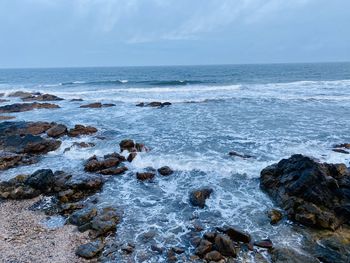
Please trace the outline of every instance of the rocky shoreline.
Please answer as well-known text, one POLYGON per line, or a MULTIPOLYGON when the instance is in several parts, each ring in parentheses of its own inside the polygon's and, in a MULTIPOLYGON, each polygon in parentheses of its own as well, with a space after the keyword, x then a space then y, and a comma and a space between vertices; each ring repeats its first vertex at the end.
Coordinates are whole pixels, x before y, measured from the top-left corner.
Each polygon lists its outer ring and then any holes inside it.
MULTIPOLYGON (((49 168, 40 169, 30 174, 20 174, 7 181, 0 181, 0 213, 5 220, 0 226, 0 232, 5 233, 0 239, 4 262, 48 262, 52 258, 57 258, 57 262, 90 262, 94 261, 107 262, 115 260, 115 253, 122 253, 126 262, 133 262, 133 254, 137 247, 131 243, 116 245, 113 240, 123 219, 123 211, 117 206, 99 206, 95 194, 103 191, 104 185, 115 176, 127 175, 140 182, 151 182, 156 178, 162 179, 171 176, 176 176, 176 172, 170 166, 148 167, 141 171, 129 171, 127 164, 132 162, 140 154, 146 154, 150 149, 142 143, 129 139, 124 139, 112 153, 107 152, 102 156, 92 156, 86 160, 83 169, 87 174, 77 179, 71 171, 54 171, 49 168), (50 231, 39 224, 47 216, 62 216, 67 223, 62 227, 50 231), (33 244, 21 259, 18 252, 9 248, 13 246, 23 250, 23 244, 33 244), (15 224, 15 229, 21 232, 22 244, 14 244, 18 232, 9 232, 10 224, 15 224), (23 223, 27 217, 31 222, 27 225, 23 223), (35 234, 30 229, 42 229, 35 234), (38 247, 42 242, 44 246, 41 251, 38 247), (47 197, 51 201, 43 205, 47 197), (67 239, 71 245, 67 246, 67 239)), ((350 169, 344 164, 326 164, 302 155, 294 155, 289 158, 267 167, 261 171, 260 182, 261 189, 269 195, 279 208, 265 212, 271 224, 284 224, 290 220, 296 230, 304 235, 307 254, 275 244, 269 238, 256 240, 248 233, 235 226, 221 226, 219 221, 215 229, 202 229, 200 222, 192 227, 189 237, 190 247, 167 247, 151 244, 148 249, 153 253, 160 254, 169 262, 233 262, 249 260, 257 262, 350 262, 350 169)), ((69 128, 63 123, 46 122, 4 121, 0 123, 0 171, 38 163, 44 155, 61 148, 63 138, 72 138, 88 137, 98 133, 98 129, 92 126, 77 124, 69 128)), ((0 113, 8 113, 46 109, 60 109, 59 105, 47 103, 44 101, 60 101, 64 99, 50 94, 16 92, 8 96, 20 98, 24 103, 0 106, 0 113)), ((214 190, 209 187, 198 189, 188 189, 188 204, 198 209, 204 209, 214 190)), ((99 102, 81 105, 79 107, 92 109, 116 106, 99 102)), ((154 102, 147 104, 141 103, 136 106, 161 108, 172 104, 165 102, 154 102)), ((71 147, 94 147, 93 143, 74 142, 71 147)), ((246 159, 253 158, 249 155, 230 152, 230 156, 246 159)), ((333 149, 348 149, 348 144, 335 145, 333 149)), ((137 261, 144 262, 151 259, 146 257, 137 261)))

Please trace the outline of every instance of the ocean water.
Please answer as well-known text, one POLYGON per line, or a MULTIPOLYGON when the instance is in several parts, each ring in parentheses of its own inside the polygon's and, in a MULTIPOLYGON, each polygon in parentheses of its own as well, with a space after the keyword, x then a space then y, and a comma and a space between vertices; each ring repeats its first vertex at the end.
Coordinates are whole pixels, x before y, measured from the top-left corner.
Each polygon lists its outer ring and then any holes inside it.
MULTIPOLYGON (((56 110, 38 110, 13 114, 17 120, 36 121, 53 121, 65 124, 70 127, 77 123, 94 126, 99 129, 98 135, 105 136, 105 141, 92 136, 75 139, 64 137, 61 148, 46 155, 38 164, 7 170, 0 175, 1 181, 20 173, 30 173, 40 168, 48 168, 70 172, 76 176, 84 175, 83 164, 86 159, 95 154, 100 156, 119 150, 119 143, 122 139, 129 138, 142 142, 152 150, 147 153, 141 153, 129 166, 130 172, 110 179, 98 197, 99 205, 117 205, 123 212, 123 220, 117 229, 116 243, 132 242, 137 246, 133 257, 137 263, 148 257, 148 262, 161 262, 165 260, 163 256, 150 252, 150 244, 155 243, 164 247, 180 246, 185 248, 189 256, 193 250, 189 243, 190 235, 194 223, 198 222, 208 229, 225 224, 237 226, 251 233, 256 239, 269 237, 278 246, 291 246, 303 252, 303 238, 290 221, 274 226, 270 225, 265 212, 275 205, 259 188, 259 172, 266 166, 296 153, 306 154, 327 162, 340 162, 349 164, 350 156, 331 151, 332 146, 337 143, 350 142, 350 63, 325 63, 321 64, 296 64, 160 67, 93 68, 41 69, 0 69, 0 93, 8 94, 16 90, 48 92, 66 99, 57 103, 62 107, 56 110), (164 165, 170 165, 177 172, 169 177, 157 177, 153 182, 138 182, 132 173, 150 167, 158 168, 164 165), (189 204, 188 195, 191 190, 209 185, 214 191, 205 209, 194 208, 189 204), (96 143, 96 147, 62 152, 75 141, 87 141, 96 143), (161 109, 135 106, 138 102, 169 101, 172 105, 161 109), (96 109, 78 108, 82 103, 97 102, 116 103, 115 107, 96 109), (227 156, 230 151, 253 155, 250 159, 227 156), (146 243, 141 236, 150 231, 154 233, 154 239, 146 243), (83 98, 84 102, 70 102, 74 98, 83 98)), ((20 101, 14 97, 1 105, 20 101)))

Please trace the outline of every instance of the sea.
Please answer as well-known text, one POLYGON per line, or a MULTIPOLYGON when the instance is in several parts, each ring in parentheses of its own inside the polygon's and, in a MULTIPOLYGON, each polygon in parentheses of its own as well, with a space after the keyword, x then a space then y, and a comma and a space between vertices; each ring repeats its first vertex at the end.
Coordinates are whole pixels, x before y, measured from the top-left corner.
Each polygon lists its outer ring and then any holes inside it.
MULTIPOLYGON (((128 163, 129 172, 109 179, 102 192, 96 195, 99 206, 114 205, 124 213, 115 238, 116 244, 133 243, 136 248, 132 256, 137 263, 146 257, 146 262, 166 262, 166 257, 149 250, 152 244, 167 248, 177 246, 185 249, 185 255, 193 255, 193 247, 190 243, 194 225, 198 224, 208 230, 224 225, 233 225, 252 234, 254 239, 270 238, 276 245, 294 248, 306 254, 303 235, 295 229, 295 225, 287 220, 277 225, 270 225, 266 212, 278 206, 259 188, 260 171, 267 166, 298 153, 314 157, 323 162, 350 164, 350 155, 332 151, 333 144, 350 142, 350 63, 311 63, 307 64, 274 64, 194 66, 123 67, 23 69, 0 69, 0 93, 8 94, 15 91, 32 91, 54 94, 66 100, 55 102, 61 109, 38 110, 9 114, 16 117, 15 121, 45 121, 62 123, 69 127, 79 124, 91 125, 99 129, 98 136, 75 138, 62 137, 63 144, 59 149, 44 156, 39 163, 1 172, 0 180, 6 180, 18 174, 31 173, 38 169, 47 168, 66 171, 74 176, 90 176, 84 172, 83 163, 93 155, 101 156, 119 150, 119 141, 129 138, 144 143, 151 151, 138 154, 132 163, 128 163), (167 165, 176 171, 173 175, 166 177, 157 176, 154 180, 146 182, 136 180, 134 173, 150 167, 157 168, 167 165), (191 206, 189 202, 189 191, 207 186, 214 190, 203 209, 191 206), (169 102, 173 105, 160 108, 136 107, 137 103, 153 101, 169 102), (117 106, 95 109, 82 108, 78 106, 91 102, 113 103, 117 106), (90 148, 73 148, 69 151, 63 151, 75 141, 93 142, 97 146, 90 148), (232 151, 253 157, 245 158, 228 155, 232 151), (85 101, 69 101, 78 98, 85 101)), ((11 101, 0 103, 4 105, 21 101, 17 98, 7 97, 11 101)))

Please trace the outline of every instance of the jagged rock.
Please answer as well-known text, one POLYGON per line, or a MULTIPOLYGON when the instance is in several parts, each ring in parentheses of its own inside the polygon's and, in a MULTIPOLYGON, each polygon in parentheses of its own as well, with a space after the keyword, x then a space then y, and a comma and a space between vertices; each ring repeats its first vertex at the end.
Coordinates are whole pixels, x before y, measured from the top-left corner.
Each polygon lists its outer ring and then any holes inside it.
POLYGON ((147 180, 153 179, 155 177, 155 173, 151 172, 137 172, 136 175, 137 179, 142 181, 147 180))
POLYGON ((66 135, 67 131, 67 127, 65 125, 61 124, 57 124, 46 131, 47 135, 50 137, 56 138, 66 135))
POLYGON ((64 99, 51 94, 40 94, 38 95, 34 95, 23 97, 22 98, 23 101, 59 101, 64 99))
POLYGON ((272 165, 262 170, 260 180, 261 188, 267 192, 278 204, 284 208, 291 219, 308 226, 330 229, 334 230, 344 223, 349 222, 350 214, 350 174, 347 168, 344 164, 334 164, 320 163, 308 157, 301 155, 294 155, 288 159, 283 159, 277 164, 272 165))
POLYGON ((103 104, 99 102, 95 103, 92 103, 84 105, 81 105, 80 108, 95 108, 108 107, 117 106, 114 104, 103 104))
POLYGON ((97 129, 95 127, 89 126, 79 125, 75 125, 75 127, 74 128, 69 130, 68 133, 69 136, 72 137, 76 137, 82 135, 89 135, 93 134, 97 132, 97 129))
POLYGON ((102 160, 99 160, 96 156, 92 156, 94 157, 89 158, 85 165, 85 171, 92 172, 100 172, 103 170, 105 170, 111 168, 117 168, 121 161, 121 159, 117 157, 109 157, 102 160))
POLYGON ((24 183, 38 190, 43 193, 50 193, 54 187, 55 185, 55 177, 51 169, 43 169, 39 170, 38 170, 31 175, 24 183))
POLYGON ((189 197, 190 202, 193 206, 197 206, 201 208, 204 208, 206 199, 208 199, 213 191, 212 189, 208 188, 201 188, 203 189, 198 189, 191 192, 190 195, 190 199, 189 197))
POLYGON ((207 262, 211 262, 212 261, 217 262, 221 260, 222 258, 223 260, 223 256, 220 254, 221 253, 215 250, 214 250, 210 252, 205 255, 205 260, 207 260, 207 262))
POLYGON ((232 240, 226 235, 222 234, 218 234, 215 238, 215 246, 216 250, 222 254, 222 255, 227 256, 236 257, 238 253, 238 248, 234 246, 234 244, 232 240))
POLYGON ((106 235, 108 233, 116 230, 116 226, 119 222, 120 221, 120 217, 116 210, 111 207, 107 207, 99 211, 98 215, 93 218, 91 222, 91 227, 95 232, 95 236, 97 237, 102 235, 106 235))
POLYGON ((78 210, 71 214, 68 220, 69 223, 77 226, 81 226, 91 222, 91 221, 97 214, 97 209, 94 207, 88 207, 86 208, 85 208, 78 210))
POLYGON ((111 168, 104 169, 100 171, 101 174, 106 175, 117 175, 122 174, 128 170, 128 168, 124 166, 121 167, 111 168))
POLYGON ((320 263, 317 259, 310 256, 305 255, 301 254, 293 249, 289 248, 275 248, 270 252, 271 254, 271 261, 274 263, 320 263))
POLYGON ((194 253, 200 257, 202 258, 208 253, 212 250, 213 244, 210 242, 204 239, 202 240, 201 240, 194 253))
POLYGON ((54 109, 61 108, 57 105, 48 103, 40 103, 34 102, 32 103, 17 103, 9 105, 1 106, 0 107, 0 113, 10 113, 19 112, 30 111, 36 109, 54 109))
POLYGON ((127 160, 128 162, 132 162, 133 160, 137 155, 137 153, 136 152, 132 152, 128 155, 127 160))
POLYGON ((161 174, 163 176, 168 176, 172 174, 173 174, 174 171, 168 166, 164 166, 162 167, 157 170, 159 174, 161 174))
POLYGON ((234 156, 239 157, 244 159, 248 159, 253 157, 253 156, 246 154, 241 154, 237 152, 233 151, 231 151, 230 153, 229 151, 229 156, 234 156))
POLYGON ((55 123, 41 122, 27 122, 22 121, 18 122, 6 122, 0 123, 0 139, 7 136, 14 135, 27 135, 25 134, 37 135, 42 134, 55 125, 55 123))
POLYGON ((84 244, 79 246, 76 251, 76 255, 77 255, 86 259, 91 259, 98 256, 102 251, 104 246, 102 241, 100 240, 95 240, 95 241, 84 244))

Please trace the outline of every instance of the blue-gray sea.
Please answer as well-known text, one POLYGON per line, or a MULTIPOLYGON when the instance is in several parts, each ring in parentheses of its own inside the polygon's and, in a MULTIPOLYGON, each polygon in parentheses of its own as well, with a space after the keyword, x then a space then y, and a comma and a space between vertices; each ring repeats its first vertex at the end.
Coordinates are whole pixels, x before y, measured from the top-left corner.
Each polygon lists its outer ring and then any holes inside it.
MULTIPOLYGON (((150 147, 150 152, 139 154, 135 160, 129 164, 130 172, 110 179, 98 195, 99 205, 117 205, 123 212, 123 219, 117 230, 116 242, 133 242, 137 248, 133 256, 136 261, 150 251, 149 243, 142 241, 142 234, 151 231, 155 232, 154 242, 164 247, 179 246, 186 248, 186 253, 191 254, 189 235, 194 222, 199 222, 207 229, 225 224, 237 226, 251 233, 255 239, 268 237, 276 244, 303 250, 303 238, 290 221, 274 226, 270 225, 265 212, 276 205, 259 188, 260 171, 266 166, 296 153, 306 154, 327 162, 340 162, 349 164, 350 156, 332 151, 332 146, 337 143, 350 142, 350 63, 325 63, 321 64, 292 64, 144 67, 32 69, 0 69, 0 93, 8 94, 14 91, 37 91, 54 94, 65 99, 56 103, 62 107, 56 110, 38 110, 12 114, 17 120, 34 121, 55 121, 71 127, 76 123, 95 126, 99 129, 98 135, 106 137, 105 141, 92 136, 75 139, 64 137, 62 146, 56 151, 48 154, 37 164, 8 170, 0 174, 1 181, 20 173, 30 173, 40 168, 63 170, 78 176, 84 175, 83 164, 86 159, 95 154, 99 156, 119 150, 119 141, 129 137, 150 147), (158 177, 152 182, 138 182, 131 173, 148 167, 158 168, 166 164, 177 171, 169 177, 158 177), (204 209, 194 208, 189 204, 188 195, 190 190, 210 185, 214 190, 204 209), (77 140, 97 143, 95 147, 83 149, 74 148, 64 154, 63 150, 77 140), (173 105, 161 108, 136 107, 137 102, 168 101, 173 105), (89 102, 115 103, 115 107, 95 109, 78 108, 89 102), (254 156, 247 159, 228 156, 230 150, 254 156), (82 98, 84 102, 70 102, 74 98, 82 98)), ((161 262, 165 258, 151 253, 150 262, 161 262)), ((0 103, 3 105, 21 101, 15 98, 9 98, 10 102, 0 103)))

